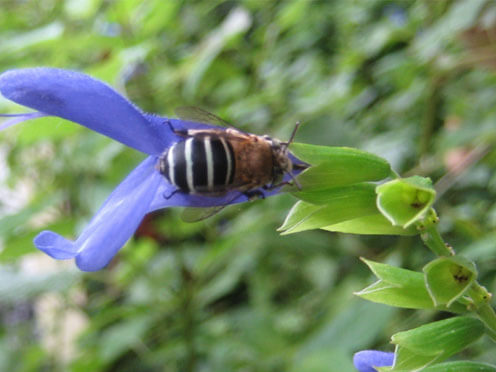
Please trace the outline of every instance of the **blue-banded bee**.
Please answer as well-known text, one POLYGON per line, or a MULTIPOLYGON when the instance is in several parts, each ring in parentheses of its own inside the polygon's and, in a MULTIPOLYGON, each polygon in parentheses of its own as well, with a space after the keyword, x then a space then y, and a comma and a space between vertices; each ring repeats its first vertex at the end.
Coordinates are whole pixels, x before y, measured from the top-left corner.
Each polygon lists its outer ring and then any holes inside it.
MULTIPOLYGON (((232 127, 227 128, 178 130, 168 122, 175 134, 184 138, 165 151, 159 158, 158 168, 160 172, 179 192, 209 196, 221 196, 230 191, 238 191, 249 197, 264 195, 260 189, 270 190, 291 182, 282 182, 283 175, 287 174, 297 187, 301 188, 293 174, 293 169, 305 169, 306 165, 293 163, 289 155, 288 147, 295 135, 299 122, 295 127, 289 141, 284 142, 265 136, 260 136, 243 132, 232 127)), ((187 120, 202 123, 226 124, 223 120, 210 113, 194 107, 189 107, 176 110, 180 117, 187 120)))

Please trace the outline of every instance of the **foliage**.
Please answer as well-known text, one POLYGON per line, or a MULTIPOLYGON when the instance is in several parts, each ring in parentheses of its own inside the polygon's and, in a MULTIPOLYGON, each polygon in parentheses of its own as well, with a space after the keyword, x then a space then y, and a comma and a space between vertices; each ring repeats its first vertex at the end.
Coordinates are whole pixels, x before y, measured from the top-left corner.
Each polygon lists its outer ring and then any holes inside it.
MULTIPOLYGON (((31 239, 42 229, 52 229, 68 237, 80 229, 118 182, 144 158, 140 154, 99 135, 57 118, 39 118, 1 133, 0 238, 0 277, 0 370, 17 371, 163 371, 352 371, 351 354, 365 348, 391 350, 390 337, 405 362, 432 363, 426 370, 495 370, 496 358, 489 292, 496 292, 494 230, 496 223, 495 133, 496 81, 493 47, 496 7, 488 0, 430 1, 225 1, 28 1, 6 0, 0 13, 0 70, 43 65, 81 70, 110 83, 146 111, 172 116, 175 107, 193 104, 210 110, 246 131, 286 138, 297 120, 304 122, 296 141, 329 147, 295 145, 292 150, 315 166, 302 176, 303 191, 229 208, 211 219, 190 225, 179 220, 180 210, 172 209, 148 215, 122 253, 103 272, 78 274, 71 265, 55 265, 36 252, 31 239), (371 286, 372 277, 357 257, 361 256, 379 280, 371 286), (437 340, 438 349, 425 350, 425 339, 437 340), (286 220, 283 236, 275 232, 298 197, 286 220), (476 317, 452 317, 470 310, 476 317), (352 292, 377 303, 353 297, 352 292), (470 336, 461 341, 458 331, 470 336)), ((0 100, 0 113, 22 110, 6 100, 0 100)))

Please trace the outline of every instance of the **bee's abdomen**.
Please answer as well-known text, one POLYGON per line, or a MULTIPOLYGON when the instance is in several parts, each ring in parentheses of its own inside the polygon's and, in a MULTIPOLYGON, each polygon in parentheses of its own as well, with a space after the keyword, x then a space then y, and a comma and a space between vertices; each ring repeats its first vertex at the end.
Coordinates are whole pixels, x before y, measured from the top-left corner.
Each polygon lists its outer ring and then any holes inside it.
POLYGON ((160 172, 174 185, 183 192, 194 193, 215 193, 226 191, 233 182, 235 168, 235 164, 232 147, 224 138, 215 136, 203 136, 201 137, 190 137, 185 140, 174 144, 160 159, 160 172))

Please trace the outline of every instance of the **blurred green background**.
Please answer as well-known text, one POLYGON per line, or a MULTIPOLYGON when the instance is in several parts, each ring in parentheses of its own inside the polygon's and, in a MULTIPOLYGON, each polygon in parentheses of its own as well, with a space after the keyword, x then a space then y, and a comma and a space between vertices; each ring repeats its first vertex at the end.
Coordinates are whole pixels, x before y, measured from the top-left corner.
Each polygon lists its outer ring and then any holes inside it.
MULTIPOLYGON (((445 192, 436 204, 443 234, 458 252, 477 262, 481 283, 496 292, 496 186, 494 145, 496 138, 496 3, 489 0, 443 1, 331 0, 327 1, 21 0, 0 0, 0 71, 19 67, 50 66, 79 70, 106 81, 146 111, 172 117, 176 106, 195 105, 210 110, 246 131, 287 139, 297 119, 304 122, 296 141, 314 144, 357 147, 385 157, 401 175, 423 174, 437 181, 448 172, 440 187, 445 192)), ((0 134, 0 371, 294 371, 352 371, 351 354, 366 347, 392 351, 389 335, 447 315, 433 312, 400 310, 354 298, 353 294, 374 280, 358 256, 417 270, 434 257, 415 237, 357 236, 316 231, 280 237, 276 230, 296 199, 287 194, 227 209, 213 218, 192 225, 180 221, 180 209, 164 210, 146 217, 139 230, 104 271, 86 274, 76 271, 73 262, 56 262, 35 250, 31 239, 42 229, 52 229, 70 238, 77 236, 107 195, 145 155, 57 117, 25 122, 0 134)), ((496 364, 495 347, 484 337, 462 357, 496 364)), ((2 98, 0 108, 2 114, 27 111, 2 98)))

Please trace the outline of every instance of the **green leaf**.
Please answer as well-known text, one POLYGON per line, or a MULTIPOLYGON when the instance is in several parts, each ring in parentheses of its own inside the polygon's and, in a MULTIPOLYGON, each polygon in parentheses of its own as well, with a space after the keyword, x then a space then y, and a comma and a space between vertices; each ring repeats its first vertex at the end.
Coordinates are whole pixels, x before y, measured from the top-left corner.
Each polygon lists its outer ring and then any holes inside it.
POLYGON ((317 203, 325 203, 321 205, 310 204, 309 202, 300 201, 294 205, 283 224, 278 230, 282 231, 286 234, 325 227, 340 222, 377 213, 375 202, 374 184, 359 184, 329 189, 314 193, 304 193, 306 199, 311 200, 317 203))
MULTIPOLYGON (((373 154, 352 148, 319 146, 306 144, 294 143, 291 147, 292 153, 300 159, 313 165, 297 177, 304 191, 323 189, 331 187, 349 185, 355 183, 377 181, 390 177, 392 173, 389 163, 385 160, 373 154)), ((295 195, 299 197, 299 192, 295 195)))
POLYGON ((481 337, 484 332, 484 326, 479 320, 468 317, 457 317, 430 323, 408 331, 400 332, 392 336, 392 343, 397 344, 395 363, 391 371, 410 370, 420 368, 441 361, 462 350, 471 343, 481 337))
POLYGON ((434 202, 436 193, 432 186, 430 179, 416 176, 404 179, 396 179, 377 186, 376 191, 378 196, 377 201, 377 205, 382 214, 394 225, 401 226, 406 228, 415 222, 423 219, 429 209, 434 202))
POLYGON ((385 218, 380 212, 371 215, 360 217, 324 227, 322 229, 329 231, 345 233, 357 234, 380 235, 414 235, 418 234, 418 230, 414 226, 410 226, 406 229, 399 226, 393 226, 389 220, 385 218))
POLYGON ((112 361, 127 350, 134 347, 138 347, 142 341, 143 334, 147 331, 153 319, 150 315, 146 314, 141 316, 137 316, 129 319, 124 322, 118 323, 105 330, 101 336, 100 357, 106 362, 110 362, 112 361))
POLYGON ((242 7, 234 7, 228 14, 223 22, 210 32, 208 36, 203 43, 198 46, 195 54, 199 57, 192 63, 185 85, 184 93, 191 98, 196 92, 201 81, 218 54, 226 47, 226 45, 236 37, 243 34, 249 29, 252 22, 251 14, 242 7))
POLYGON ((376 339, 378 334, 382 334, 384 327, 386 327, 394 313, 394 308, 386 307, 353 298, 349 301, 345 298, 341 297, 341 301, 347 305, 341 308, 338 313, 332 313, 327 314, 327 318, 321 319, 321 326, 317 328, 307 337, 295 356, 297 359, 305 355, 311 354, 319 350, 328 350, 334 348, 339 348, 350 353, 360 348, 364 348, 376 339))
MULTIPOLYGON (((467 361, 456 361, 452 362, 447 362, 434 365, 422 369, 422 372, 496 372, 496 367, 492 365, 484 363, 475 362, 467 361)), ((397 372, 410 372, 411 369, 405 370, 393 369, 390 367, 376 367, 377 371, 382 372, 388 372, 393 370, 397 372)))
MULTIPOLYGON (((33 243, 33 238, 39 233, 39 229, 38 231, 20 232, 7 237, 4 243, 4 247, 0 252, 0 262, 11 262, 16 260, 25 255, 40 252, 33 243)), ((70 236, 74 233, 75 225, 75 221, 69 218, 65 218, 59 222, 44 227, 47 229, 56 231, 62 235, 70 236)))
POLYGON ((47 274, 31 273, 24 271, 16 271, 7 266, 0 266, 0 297, 5 304, 15 303, 28 300, 48 291, 63 291, 75 285, 81 273, 75 270, 65 271, 60 271, 47 274))
POLYGON ((462 257, 457 256, 455 257, 441 257, 427 264, 423 269, 425 275, 425 279, 428 291, 436 305, 445 304, 449 307, 455 301, 463 295, 471 286, 477 276, 477 271, 474 263, 462 257))
POLYGON ((435 307, 425 285, 423 273, 421 273, 367 260, 362 258, 362 259, 379 279, 378 281, 358 292, 354 294, 371 301, 397 307, 417 309, 431 309, 435 307))
POLYGON ((496 372, 496 366, 490 365, 485 363, 481 363, 468 361, 456 361, 454 362, 449 362, 438 364, 425 368, 422 372, 496 372))
POLYGON ((334 348, 331 347, 327 348, 322 347, 322 349, 316 350, 313 352, 309 352, 302 357, 296 358, 294 362, 289 363, 290 367, 289 372, 302 372, 300 371, 312 372, 329 371, 329 366, 333 366, 333 370, 338 371, 355 371, 349 353, 338 346, 334 348))
POLYGON ((4 237, 8 237, 15 234, 17 229, 25 229, 29 221, 44 209, 59 202, 62 198, 62 193, 58 192, 46 197, 35 199, 31 203, 15 214, 3 216, 0 220, 0 236, 4 237))

